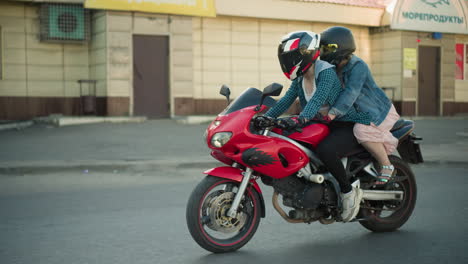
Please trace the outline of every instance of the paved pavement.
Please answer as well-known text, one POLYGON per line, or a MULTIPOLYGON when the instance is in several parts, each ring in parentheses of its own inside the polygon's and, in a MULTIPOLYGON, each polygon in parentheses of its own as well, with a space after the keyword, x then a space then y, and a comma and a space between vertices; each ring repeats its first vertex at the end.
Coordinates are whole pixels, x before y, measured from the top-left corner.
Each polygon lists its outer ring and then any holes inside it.
MULTIPOLYGON (((0 131, 0 173, 21 173, 25 174, 47 172, 57 170, 81 170, 85 173, 89 170, 117 171, 122 170, 153 170, 162 167, 187 167, 208 168, 218 163, 209 156, 209 150, 203 141, 203 135, 208 123, 196 124, 182 124, 175 120, 163 119, 161 120, 150 120, 138 123, 102 123, 59 127, 43 124, 38 124, 19 130, 10 130, 0 131)), ((468 163, 468 118, 435 118, 416 120, 416 133, 424 138, 421 144, 422 151, 426 162, 439 164, 450 163, 468 163)))
POLYGON ((244 263, 267 264, 293 263, 346 264, 352 263, 367 264, 468 264, 467 248, 468 210, 465 192, 468 181, 466 174, 467 166, 453 166, 449 165, 413 167, 418 183, 418 196, 415 210, 409 221, 396 232, 374 234, 355 223, 323 225, 318 223, 306 224, 289 224, 275 211, 271 203, 273 189, 259 182, 265 200, 266 218, 261 219, 258 230, 250 242, 234 254, 211 254, 203 249, 192 239, 186 226, 185 214, 187 201, 192 190, 203 177, 198 169, 163 170, 139 173, 91 173, 86 175, 70 172, 46 174, 42 175, 0 176, 0 264, 205 264, 235 264, 244 263))

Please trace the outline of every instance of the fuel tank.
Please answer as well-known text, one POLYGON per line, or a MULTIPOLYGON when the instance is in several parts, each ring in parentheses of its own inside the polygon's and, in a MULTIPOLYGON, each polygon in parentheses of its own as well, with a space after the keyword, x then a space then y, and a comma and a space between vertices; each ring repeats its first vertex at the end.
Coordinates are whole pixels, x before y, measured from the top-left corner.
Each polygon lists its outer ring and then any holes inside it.
POLYGON ((295 132, 289 135, 288 137, 292 139, 310 144, 314 147, 315 147, 329 134, 329 130, 328 126, 324 124, 316 123, 317 124, 312 124, 303 128, 302 127, 302 132, 295 132))

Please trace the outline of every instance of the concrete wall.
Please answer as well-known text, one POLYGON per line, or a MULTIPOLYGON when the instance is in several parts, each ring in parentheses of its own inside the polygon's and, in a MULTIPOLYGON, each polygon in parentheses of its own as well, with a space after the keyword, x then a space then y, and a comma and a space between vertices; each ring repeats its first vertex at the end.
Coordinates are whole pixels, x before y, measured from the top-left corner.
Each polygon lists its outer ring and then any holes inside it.
MULTIPOLYGON (((47 43, 39 41, 39 5, 32 3, 0 1, 0 24, 2 44, 3 77, 0 81, 0 119, 13 115, 16 119, 53 113, 78 114, 79 92, 78 79, 97 79, 97 89, 99 113, 107 115, 133 115, 133 72, 132 35, 139 34, 169 36, 170 51, 169 68, 169 82, 171 114, 215 114, 226 105, 218 92, 221 85, 226 84, 232 88, 232 97, 236 97, 247 87, 263 88, 272 82, 280 82, 287 88, 290 83, 281 72, 277 59, 277 46, 281 37, 290 31, 305 30, 320 32, 340 21, 327 23, 314 21, 317 17, 306 18, 285 16, 284 20, 267 17, 272 13, 262 9, 256 17, 248 10, 232 9, 233 2, 223 0, 218 7, 218 17, 208 18, 134 12, 124 12, 92 10, 92 39, 88 44, 47 43)), ((432 40, 427 33, 384 30, 370 33, 368 26, 372 26, 382 10, 365 8, 360 10, 373 18, 366 22, 363 15, 357 16, 354 26, 342 24, 353 30, 357 44, 356 54, 367 62, 379 86, 397 87, 393 98, 406 115, 416 114, 418 93, 417 74, 410 78, 403 78, 403 48, 416 48, 420 45, 442 46, 441 69, 441 108, 444 114, 459 112, 468 107, 468 81, 454 81, 455 43, 468 43, 468 36, 444 34, 442 40, 432 40)), ((348 11, 357 7, 328 4, 281 1, 285 11, 296 10, 298 6, 316 7, 320 10, 336 10, 348 11)), ((274 0, 261 0, 254 4, 265 6, 274 0)))
POLYGON ((430 46, 441 47, 440 101, 438 102, 442 115, 450 115, 454 113, 454 109, 453 102, 459 101, 463 101, 464 96, 463 82, 459 83, 456 89, 454 77, 455 69, 455 35, 451 34, 444 34, 442 39, 437 40, 433 39, 429 33, 423 32, 401 31, 393 31, 386 28, 380 32, 375 32, 371 34, 372 58, 372 67, 375 80, 381 87, 388 86, 396 88, 395 92, 394 101, 399 111, 405 115, 417 115, 418 103, 418 70, 416 70, 414 75, 408 78, 403 76, 403 48, 414 48, 418 50, 418 46, 430 46))
MULTIPOLYGON (((371 56, 372 60, 369 64, 374 78, 377 84, 381 87, 395 87, 393 98, 394 101, 414 101, 414 94, 416 87, 414 87, 407 85, 402 89, 402 43, 402 35, 400 31, 383 31, 385 32, 373 33, 371 35, 371 56)), ((390 91, 387 91, 387 95, 391 98, 392 95, 390 91)))
MULTIPOLYGON (((444 34, 442 39, 438 40, 433 39, 428 32, 415 32, 408 31, 402 32, 403 40, 403 48, 411 47, 412 48, 416 48, 419 46, 433 46, 441 48, 440 74, 440 101, 435 103, 439 103, 439 107, 441 111, 440 115, 444 115, 444 104, 448 102, 454 102, 455 98, 455 83, 454 79, 455 71, 455 55, 454 51, 455 45, 453 34, 444 34)), ((416 74, 415 78, 408 79, 404 77, 404 83, 407 85, 403 88, 408 99, 414 97, 416 102, 416 114, 418 114, 417 110, 419 102, 417 100, 419 91, 418 86, 418 74, 416 74), (416 90, 413 90, 412 87, 416 87, 416 90)))
POLYGON ((39 42, 39 5, 28 3, 0 2, 0 25, 2 36, 2 49, 3 73, 0 82, 0 94, 2 107, 0 107, 0 119, 21 119, 53 113, 72 114, 80 114, 79 88, 78 79, 97 79, 98 114, 111 115, 131 115, 133 107, 133 83, 132 34, 163 35, 170 36, 170 87, 171 95, 170 102, 173 107, 173 98, 177 96, 193 97, 192 42, 192 17, 124 12, 116 12, 93 10, 91 20, 92 29, 91 42, 83 44, 39 42), (24 113, 12 116, 19 108, 26 109, 24 113))
POLYGON ((321 22, 335 24, 347 24, 369 26, 379 26, 384 12, 384 8, 379 8, 349 5, 345 4, 327 3, 323 1, 309 1, 287 0, 229 0, 216 0, 216 9, 217 15, 237 17, 248 17, 266 19, 315 22, 321 22))
MULTIPOLYGON (((169 50, 170 62, 170 90, 171 96, 170 100, 172 108, 174 108, 174 97, 192 97, 193 92, 192 83, 193 78, 192 57, 192 17, 143 13, 121 12, 107 12, 107 30, 108 38, 106 46, 107 52, 107 94, 111 97, 119 97, 130 98, 129 106, 127 110, 129 114, 133 114, 133 54, 132 37, 134 34, 155 35, 165 35, 169 36, 170 52, 169 50)), ((123 106, 114 106, 121 108, 123 106)))
POLYGON ((91 39, 89 46, 89 75, 90 79, 96 80, 96 90, 97 88, 96 94, 100 97, 107 96, 107 22, 106 15, 104 11, 94 12, 91 19, 92 30, 91 39))
MULTIPOLYGON (((226 84, 231 88, 233 98, 249 87, 262 88, 273 82, 278 82, 285 86, 284 92, 291 82, 282 74, 277 57, 277 48, 281 37, 292 31, 303 30, 308 30, 316 32, 321 32, 334 24, 304 22, 219 16, 215 18, 193 18, 194 64, 194 99, 220 99, 219 90, 222 84, 226 84)), ((349 26, 354 32, 358 48, 355 53, 370 63, 370 40, 367 27, 349 26)))
POLYGON ((89 63, 88 44, 60 44, 40 42, 38 38, 39 34, 39 27, 38 6, 27 4, 8 2, 0 2, 0 25, 2 29, 3 49, 3 77, 0 81, 0 96, 59 97, 71 97, 78 96, 79 92, 77 79, 89 79, 88 65, 89 63))
MULTIPOLYGON (((464 80, 455 80, 455 101, 460 102, 468 102, 468 80, 466 79, 464 80)), ((457 35, 455 38, 455 43, 462 43, 466 45, 468 44, 468 36, 461 35, 457 35)), ((464 67, 467 67, 467 61, 465 61, 465 63, 464 67)), ((468 76, 465 75, 465 78, 468 78, 468 76)), ((467 72, 466 68, 464 72, 467 72)), ((466 50, 465 53, 466 54, 466 50)), ((466 59, 466 55, 465 56, 466 59)))
POLYGON ((37 116, 42 116, 57 113, 69 115, 80 114, 79 87, 77 80, 90 78, 89 63, 89 44, 51 43, 39 41, 39 5, 31 3, 0 1, 0 25, 2 36, 2 55, 3 71, 0 83, 0 119, 27 119, 37 116))

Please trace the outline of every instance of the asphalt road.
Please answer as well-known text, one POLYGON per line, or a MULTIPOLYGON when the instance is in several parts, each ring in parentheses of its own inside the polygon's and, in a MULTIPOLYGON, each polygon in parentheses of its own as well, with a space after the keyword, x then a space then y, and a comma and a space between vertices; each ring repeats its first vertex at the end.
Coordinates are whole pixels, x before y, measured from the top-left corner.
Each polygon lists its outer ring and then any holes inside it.
POLYGON ((267 217, 263 219, 256 234, 250 242, 237 252, 228 254, 212 254, 199 247, 191 238, 185 223, 185 206, 189 194, 202 176, 199 170, 158 171, 153 173, 77 173, 12 176, 0 175, 0 264, 49 264, 98 263, 102 264, 177 263, 371 263, 468 263, 467 243, 468 225, 468 202, 466 191, 468 187, 467 166, 449 167, 445 165, 420 165, 414 168, 418 181, 418 200, 413 216, 399 231, 385 234, 373 234, 356 223, 344 224, 340 223, 326 226, 316 223, 310 225, 286 223, 274 210, 270 202, 271 191, 262 185, 267 203, 267 217))

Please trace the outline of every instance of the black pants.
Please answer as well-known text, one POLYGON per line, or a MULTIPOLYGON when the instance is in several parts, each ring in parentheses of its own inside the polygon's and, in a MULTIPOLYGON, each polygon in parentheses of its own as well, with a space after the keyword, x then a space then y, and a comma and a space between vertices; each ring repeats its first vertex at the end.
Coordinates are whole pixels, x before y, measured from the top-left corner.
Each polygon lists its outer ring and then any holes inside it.
POLYGON ((352 186, 347 178, 345 169, 340 159, 347 154, 361 147, 360 146, 353 133, 353 129, 354 123, 336 121, 331 123, 329 127, 330 129, 330 134, 316 147, 316 153, 330 172, 338 181, 341 189, 341 192, 346 193, 352 190, 352 186))

